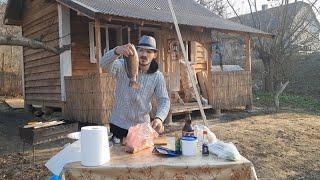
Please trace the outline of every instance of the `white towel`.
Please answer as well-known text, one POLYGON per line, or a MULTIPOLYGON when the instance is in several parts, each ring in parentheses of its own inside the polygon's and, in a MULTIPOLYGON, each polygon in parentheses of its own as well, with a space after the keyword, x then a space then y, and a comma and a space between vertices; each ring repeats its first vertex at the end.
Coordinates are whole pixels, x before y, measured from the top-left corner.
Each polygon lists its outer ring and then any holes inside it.
POLYGON ((79 140, 67 146, 57 154, 54 156, 48 161, 47 161, 45 165, 53 174, 58 175, 62 172, 64 165, 73 162, 81 161, 81 145, 80 140, 79 140))

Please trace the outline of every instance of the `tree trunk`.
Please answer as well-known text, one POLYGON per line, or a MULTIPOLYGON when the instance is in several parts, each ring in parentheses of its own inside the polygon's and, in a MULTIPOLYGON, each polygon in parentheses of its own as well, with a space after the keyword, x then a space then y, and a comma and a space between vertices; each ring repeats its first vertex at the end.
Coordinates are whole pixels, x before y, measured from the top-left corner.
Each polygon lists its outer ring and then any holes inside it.
POLYGON ((272 60, 269 58, 262 58, 263 63, 265 72, 264 79, 264 90, 268 92, 273 92, 274 90, 274 71, 272 63, 272 60))
POLYGON ((280 105, 279 98, 280 95, 284 90, 289 83, 289 81, 288 81, 284 84, 281 83, 280 88, 277 92, 274 98, 275 106, 277 113, 280 109, 280 105))

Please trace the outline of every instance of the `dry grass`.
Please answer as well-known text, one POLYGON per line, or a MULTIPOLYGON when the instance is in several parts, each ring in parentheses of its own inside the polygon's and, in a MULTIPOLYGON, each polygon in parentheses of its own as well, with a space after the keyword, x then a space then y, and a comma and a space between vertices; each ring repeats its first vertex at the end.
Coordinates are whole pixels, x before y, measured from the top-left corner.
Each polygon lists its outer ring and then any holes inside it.
MULTIPOLYGON (((306 111, 302 112, 294 112, 290 109, 274 114, 265 114, 262 108, 253 114, 245 113, 241 111, 227 112, 219 119, 212 119, 209 114, 209 125, 211 129, 217 136, 220 139, 227 142, 233 142, 237 147, 241 154, 248 159, 254 164, 259 179, 319 179, 320 175, 320 135, 319 131, 320 127, 320 116, 309 114, 306 111)), ((11 153, 2 154, 0 157, 0 179, 21 179, 21 162, 24 162, 23 179, 47 179, 50 174, 44 166, 44 162, 57 152, 57 148, 51 150, 48 146, 40 148, 36 152, 36 161, 38 164, 34 167, 30 167, 31 155, 30 151, 26 154, 27 158, 22 159, 22 154, 15 151, 21 151, 20 146, 15 146, 15 149, 11 149, 11 153)), ((12 134, 13 121, 9 121, 9 115, 6 124, 4 120, 0 123, 1 127, 1 136, 8 138, 0 138, 0 144, 5 145, 10 142, 18 145, 20 141, 17 134, 12 134), (11 132, 10 137, 3 135, 8 133, 11 132)), ((179 122, 166 129, 169 131, 180 130, 183 123, 179 122)), ((17 125, 20 123, 19 119, 15 118, 17 125)), ((198 119, 194 123, 202 123, 198 119)), ((56 147, 60 147, 65 143, 61 143, 56 147)), ((5 115, 5 113, 0 112, 0 115, 5 115)), ((22 118, 20 115, 15 117, 22 118)))
POLYGON ((284 112, 276 114, 262 115, 248 117, 244 119, 212 125, 211 128, 221 140, 234 142, 241 154, 250 160, 254 165, 256 169, 258 177, 262 179, 316 179, 320 178, 320 136, 319 132, 320 126, 320 117, 318 116, 299 113, 284 112))
MULTIPOLYGON (((264 109, 257 110, 257 112, 250 114, 241 111, 225 112, 220 119, 209 119, 209 124, 210 128, 220 140, 227 142, 233 142, 237 147, 240 153, 254 164, 257 174, 259 179, 320 179, 320 135, 319 131, 320 127, 320 116, 306 113, 300 111, 296 112, 292 109, 287 108, 283 112, 269 114, 264 112, 264 109)), ((166 131, 176 131, 181 129, 182 123, 175 123, 166 131)), ((194 120, 194 123, 202 123, 202 120, 194 120)))

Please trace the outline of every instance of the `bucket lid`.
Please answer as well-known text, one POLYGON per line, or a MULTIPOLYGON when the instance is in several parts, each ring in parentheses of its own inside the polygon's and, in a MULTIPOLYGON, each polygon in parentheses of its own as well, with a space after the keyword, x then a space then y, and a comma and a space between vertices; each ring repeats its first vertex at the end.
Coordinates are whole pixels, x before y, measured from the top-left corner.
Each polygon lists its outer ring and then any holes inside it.
POLYGON ((180 139, 182 140, 189 141, 194 141, 198 138, 197 137, 191 136, 184 136, 180 139))

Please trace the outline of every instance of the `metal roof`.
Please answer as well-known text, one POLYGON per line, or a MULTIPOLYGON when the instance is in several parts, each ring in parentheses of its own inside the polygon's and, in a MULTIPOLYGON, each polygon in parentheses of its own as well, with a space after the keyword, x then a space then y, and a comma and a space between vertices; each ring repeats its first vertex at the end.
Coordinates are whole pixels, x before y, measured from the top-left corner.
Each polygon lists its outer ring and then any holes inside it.
MULTIPOLYGON (((97 14, 101 14, 117 16, 134 18, 144 20, 148 20, 158 22, 173 23, 171 14, 167 0, 57 0, 57 1, 66 5, 81 12, 93 17, 97 14)), ((233 22, 229 20, 223 19, 201 5, 192 0, 172 0, 172 1, 179 25, 180 24, 192 26, 197 26, 222 30, 236 31, 241 32, 252 33, 258 35, 271 35, 266 32, 233 22)))

